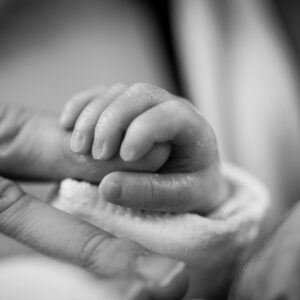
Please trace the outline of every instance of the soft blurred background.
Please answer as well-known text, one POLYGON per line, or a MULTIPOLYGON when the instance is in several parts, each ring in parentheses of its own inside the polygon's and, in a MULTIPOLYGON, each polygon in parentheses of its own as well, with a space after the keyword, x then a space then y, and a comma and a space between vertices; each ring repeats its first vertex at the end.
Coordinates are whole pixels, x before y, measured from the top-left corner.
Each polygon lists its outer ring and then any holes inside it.
MULTIPOLYGON (((145 1, 91 0, 12 0, 4 2, 0 19, 0 101, 8 103, 28 106, 41 110, 50 110, 59 113, 67 100, 76 93, 100 84, 109 85, 120 82, 129 85, 136 82, 148 82, 162 87, 171 91, 176 92, 172 69, 168 66, 170 58, 165 48, 160 28, 161 24, 156 19, 155 12, 157 5, 149 4, 145 1)), ((0 256, 13 255, 23 251, 16 242, 10 241, 3 237, 0 241, 0 256)), ((45 184, 41 185, 25 184, 25 189, 43 199, 46 198, 53 185, 45 184)))
MULTIPOLYGON (((148 82, 189 98, 212 123, 218 136, 222 157, 246 168, 263 181, 271 191, 272 206, 263 228, 264 233, 271 229, 281 215, 300 197, 300 150, 299 87, 299 59, 300 55, 299 8, 297 1, 286 0, 173 0, 169 1, 105 0, 7 0, 1 2, 0 27, 0 101, 59 112, 67 100, 78 91, 100 84, 148 82)), ((32 253, 27 248, 5 237, 0 238, 0 258, 22 253, 32 253)), ((46 198, 53 185, 28 185, 24 187, 42 199, 46 198)))

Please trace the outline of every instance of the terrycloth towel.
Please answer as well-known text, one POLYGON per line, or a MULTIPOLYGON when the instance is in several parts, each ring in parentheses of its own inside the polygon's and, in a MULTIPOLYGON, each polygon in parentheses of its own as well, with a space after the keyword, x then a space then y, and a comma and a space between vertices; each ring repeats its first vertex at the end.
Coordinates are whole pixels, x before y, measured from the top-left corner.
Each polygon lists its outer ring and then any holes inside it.
POLYGON ((177 260, 184 261, 187 265, 196 266, 201 266, 208 256, 212 256, 214 249, 221 255, 223 251, 232 247, 241 249, 250 244, 258 234, 260 224, 267 209, 269 201, 268 193, 262 184, 248 173, 230 165, 222 165, 222 172, 232 186, 230 198, 210 216, 204 217, 194 213, 174 214, 136 211, 109 203, 99 197, 97 186, 69 179, 64 180, 61 184, 58 198, 52 203, 55 207, 77 216, 86 221, 95 225, 117 237, 129 239, 143 246, 153 252, 165 255, 177 260))

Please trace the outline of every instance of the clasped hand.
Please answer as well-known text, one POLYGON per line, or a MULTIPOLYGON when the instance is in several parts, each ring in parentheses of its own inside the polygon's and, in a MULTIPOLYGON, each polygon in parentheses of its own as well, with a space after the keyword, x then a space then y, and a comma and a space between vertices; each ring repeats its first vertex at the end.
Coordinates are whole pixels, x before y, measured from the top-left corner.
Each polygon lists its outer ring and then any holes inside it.
MULTIPOLYGON (((159 88, 146 84, 139 83, 129 87, 118 85, 108 88, 101 87, 84 92, 71 99, 67 104, 62 114, 58 125, 57 118, 50 114, 33 113, 25 109, 3 108, 0 121, 1 125, 0 140, 1 151, 0 164, 2 175, 11 179, 2 178, 0 182, 0 231, 19 240, 45 253, 81 264, 99 274, 119 272, 120 268, 107 258, 118 251, 123 252, 123 257, 129 261, 136 259, 135 244, 128 241, 120 240, 107 233, 72 216, 60 211, 33 197, 24 193, 12 180, 17 179, 58 181, 69 177, 100 184, 99 192, 106 200, 119 205, 141 210, 181 213, 192 212, 203 216, 211 213, 225 201, 227 194, 227 185, 220 172, 218 150, 214 132, 206 120, 190 103, 159 88)), ((207 246, 207 257, 222 244, 212 240, 213 247, 207 246)), ((221 270, 218 259, 218 268, 204 267, 202 273, 209 269, 221 270)), ((194 266, 206 265, 205 261, 197 261, 194 266)), ((210 292, 203 291, 203 295, 210 293, 215 287, 209 286, 210 292)), ((216 259, 209 259, 211 265, 216 259)), ((206 217, 202 223, 206 225, 206 217)), ((211 231, 212 222, 208 227, 211 231)))

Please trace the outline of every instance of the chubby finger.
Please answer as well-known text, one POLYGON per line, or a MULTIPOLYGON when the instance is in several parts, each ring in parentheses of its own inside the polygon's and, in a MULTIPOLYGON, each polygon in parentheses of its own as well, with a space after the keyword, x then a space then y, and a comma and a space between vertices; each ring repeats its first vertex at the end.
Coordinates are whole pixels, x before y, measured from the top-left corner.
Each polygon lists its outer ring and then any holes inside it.
POLYGON ((137 116, 153 106, 175 96, 171 96, 168 92, 157 87, 146 84, 138 83, 128 88, 121 94, 109 105, 106 108, 101 115, 95 129, 93 151, 94 158, 101 159, 108 159, 115 155, 119 151, 119 147, 125 131, 126 131, 128 126, 132 121, 137 116))
POLYGON ((171 141, 175 146, 180 147, 189 148, 192 150, 196 148, 199 153, 198 158, 207 161, 207 155, 212 155, 215 160, 217 152, 217 147, 214 134, 208 122, 189 105, 186 101, 171 100, 165 102, 150 109, 137 117, 130 125, 123 140, 121 147, 120 154, 123 159, 127 161, 133 161, 140 158, 156 143, 171 141))
POLYGON ((63 109, 60 117, 59 122, 62 127, 66 129, 71 129, 73 128, 78 117, 82 111, 91 100, 95 97, 100 94, 101 94, 106 91, 107 88, 103 86, 99 86, 92 89, 81 92, 70 99, 65 105, 63 109))
POLYGON ((94 130, 98 120, 101 114, 108 104, 126 89, 126 86, 122 84, 116 84, 108 90, 91 101, 82 111, 77 120, 71 137, 70 146, 73 152, 78 153, 85 154, 91 151, 94 137, 94 130))
POLYGON ((99 189, 100 194, 105 200, 121 206, 128 207, 137 210, 143 210, 167 212, 185 212, 189 211, 200 212, 204 214, 208 213, 214 209, 219 203, 220 196, 219 194, 221 189, 215 187, 222 185, 222 179, 217 166, 213 166, 200 172, 179 174, 157 174, 143 173, 121 172, 114 172, 106 175, 100 184, 99 189))
POLYGON ((105 275, 129 273, 134 271, 136 259, 144 253, 144 250, 136 244, 125 240, 117 239, 100 229, 86 223, 72 216, 58 210, 46 204, 23 192, 18 185, 7 179, 0 178, 0 232, 18 240, 43 253, 70 261, 84 266, 97 274, 105 275))

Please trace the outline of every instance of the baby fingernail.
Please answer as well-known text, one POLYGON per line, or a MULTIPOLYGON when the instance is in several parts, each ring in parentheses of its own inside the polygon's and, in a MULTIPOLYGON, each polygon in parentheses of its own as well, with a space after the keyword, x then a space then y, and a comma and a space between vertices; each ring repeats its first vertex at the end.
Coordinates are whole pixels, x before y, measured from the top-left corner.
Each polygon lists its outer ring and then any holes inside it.
POLYGON ((92 152, 94 160, 95 159, 102 159, 104 158, 105 150, 104 143, 100 142, 96 143, 93 146, 92 152))
POLYGON ((70 146, 72 151, 74 152, 78 152, 82 149, 84 142, 84 136, 77 130, 73 132, 71 139, 70 146))
POLYGON ((124 161, 131 161, 135 160, 136 152, 132 149, 125 149, 127 150, 123 150, 121 156, 124 161))

